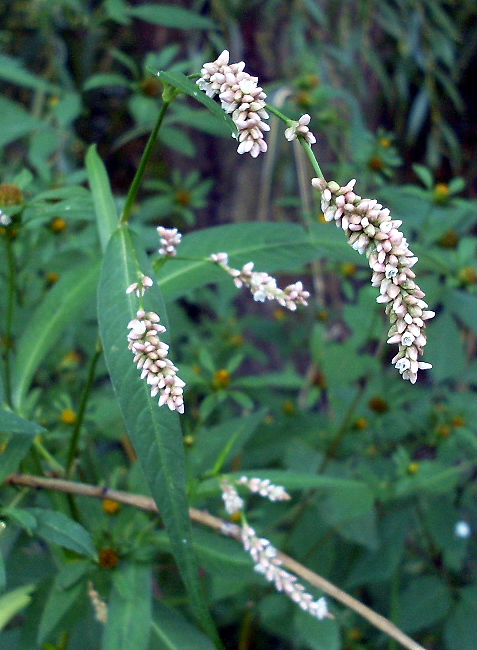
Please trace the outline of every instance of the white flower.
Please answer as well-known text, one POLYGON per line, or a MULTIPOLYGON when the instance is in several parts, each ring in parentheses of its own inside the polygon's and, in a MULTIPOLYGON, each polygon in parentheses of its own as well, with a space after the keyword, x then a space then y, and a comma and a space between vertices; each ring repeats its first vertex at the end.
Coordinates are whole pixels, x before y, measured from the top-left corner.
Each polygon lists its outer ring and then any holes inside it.
POLYGON ((152 286, 153 282, 150 277, 146 276, 141 273, 139 281, 130 285, 126 290, 127 295, 128 294, 134 291, 139 298, 144 295, 146 290, 152 286))
POLYGON ((237 480, 237 484, 247 486, 250 491, 254 493, 257 493, 261 496, 267 498, 271 501, 288 500, 292 497, 285 491, 284 487, 272 484, 269 479, 249 478, 243 476, 237 480))
POLYGON ((12 220, 10 216, 4 213, 0 210, 0 225, 7 227, 8 226, 12 223, 12 220))
POLYGON ((230 114, 238 130, 237 138, 239 143, 237 150, 238 154, 249 153, 253 158, 267 150, 267 145, 264 139, 264 133, 271 128, 264 120, 268 118, 268 114, 265 109, 266 94, 258 84, 258 78, 253 77, 244 71, 245 64, 241 62, 229 65, 229 52, 225 49, 214 62, 204 64, 201 71, 201 77, 196 83, 210 98, 218 94, 223 110, 230 114))
POLYGON ((470 537, 471 533, 472 532, 469 524, 465 521, 462 520, 457 522, 455 526, 454 531, 455 536, 459 538, 466 539, 470 537))
POLYGON ((241 511, 243 508, 244 503, 237 491, 228 481, 226 478, 222 478, 220 482, 220 486, 222 491, 222 499, 223 499, 226 511, 231 515, 241 511))
POLYGON ((292 141, 296 139, 300 135, 309 145, 316 144, 316 139, 312 132, 309 130, 308 125, 311 119, 309 114, 305 114, 299 118, 298 122, 293 122, 293 125, 285 130, 285 136, 288 141, 292 141))
POLYGON ((177 252, 177 246, 180 244, 182 235, 179 233, 177 228, 169 229, 160 226, 156 228, 161 240, 161 247, 158 251, 160 255, 171 257, 175 256, 177 252))

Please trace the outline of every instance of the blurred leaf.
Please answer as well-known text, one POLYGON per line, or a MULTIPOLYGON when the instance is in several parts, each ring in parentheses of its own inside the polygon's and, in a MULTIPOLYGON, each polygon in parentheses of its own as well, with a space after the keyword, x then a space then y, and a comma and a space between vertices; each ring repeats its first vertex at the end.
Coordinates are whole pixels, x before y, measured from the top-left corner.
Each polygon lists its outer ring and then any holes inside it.
POLYGON ((6 584, 6 575, 4 559, 3 560, 3 556, 0 552, 0 589, 2 592, 5 588, 6 584))
POLYGON ((440 382, 458 377, 465 367, 466 360, 461 333, 452 316, 446 311, 445 311, 432 320, 428 327, 428 343, 426 347, 426 360, 432 363, 433 368, 429 371, 432 375, 435 381, 440 382), (451 358, 453 363, 448 363, 451 358))
POLYGON ((97 285, 99 266, 97 262, 89 260, 65 273, 49 292, 24 328, 16 346, 18 351, 13 368, 13 401, 16 406, 21 406, 34 375, 42 361, 56 343, 69 323, 74 320, 85 304, 92 296, 97 285))
POLYGON ((42 121, 33 117, 19 104, 10 100, 5 97, 0 96, 0 113, 2 116, 2 127, 0 131, 0 147, 3 147, 37 129, 41 129, 44 125, 42 121))
POLYGON ((399 603, 399 609, 400 615, 399 622, 403 630, 409 633, 413 633, 434 625, 446 615, 451 605, 451 599, 447 585, 437 577, 431 576, 421 576, 412 579, 408 587, 400 594, 399 603))
POLYGON ((409 114, 407 127, 406 140, 408 144, 412 144, 421 130, 428 115, 430 106, 427 86, 423 85, 417 94, 413 101, 409 114))
POLYGON ((91 145, 86 155, 86 167, 88 174, 88 178, 94 201, 98 228, 101 245, 103 252, 106 248, 108 242, 113 232, 118 226, 118 216, 114 198, 112 194, 108 176, 105 166, 97 152, 96 145, 91 145))
POLYGON ((457 604, 453 607, 445 623, 444 637, 448 650, 475 650, 475 622, 477 615, 477 592, 475 586, 473 585, 462 589, 461 593, 461 597, 457 604))
POLYGON ((151 568, 147 565, 126 561, 113 573, 113 582, 111 594, 108 605, 108 616, 103 639, 102 650, 146 650, 149 646, 149 641, 151 626, 151 607, 152 603, 151 582, 151 568))
MULTIPOLYGON (((38 643, 41 644, 44 642, 70 609, 75 605, 80 598, 85 598, 85 584, 75 581, 71 584, 71 573, 77 576, 77 568, 74 564, 68 565, 58 572, 53 583, 42 614, 38 631, 38 643)), ((85 569, 88 565, 82 564, 85 569)))
POLYGON ((306 648, 313 650, 341 650, 341 636, 338 621, 329 619, 319 620, 307 613, 297 608, 294 614, 293 619, 295 628, 298 638, 304 642, 306 648))
POLYGON ((24 419, 11 412, 4 409, 0 409, 0 443, 1 447, 0 456, 0 482, 4 480, 10 473, 17 471, 19 465, 28 452, 35 436, 40 433, 45 429, 36 423, 24 419))
POLYGON ((31 600, 31 594, 35 589, 37 585, 31 584, 16 588, 0 597, 0 629, 1 631, 12 618, 29 604, 31 600))
POLYGON ((116 73, 96 73, 87 79, 83 86, 83 91, 89 91, 93 89, 99 88, 116 86, 125 87, 130 87, 130 81, 123 75, 116 73))
POLYGON ((154 650, 199 650, 214 650, 215 646, 199 629, 194 626, 178 612, 167 607, 158 600, 154 607, 155 616, 152 622, 152 638, 154 641, 154 650))
POLYGON ((209 29, 213 30, 217 27, 213 21, 190 10, 180 7, 160 3, 162 5, 154 4, 144 4, 129 8, 130 15, 150 23, 176 29, 209 29))
POLYGON ((49 542, 51 542, 96 560, 97 556, 96 550, 93 544, 90 533, 82 526, 62 513, 41 508, 28 508, 24 510, 36 517, 37 525, 35 532, 37 535, 49 542))
POLYGON ((232 135, 237 134, 237 129, 231 117, 222 109, 220 105, 211 98, 206 95, 206 93, 199 89, 198 85, 192 81, 186 76, 178 72, 174 72, 158 71, 156 74, 162 81, 194 98, 202 104, 223 123, 227 125, 232 135))
POLYGON ((3 80, 16 85, 39 90, 55 94, 61 94, 62 91, 60 86, 48 82, 41 77, 26 70, 18 59, 9 56, 5 54, 0 54, 0 76, 3 80))
MULTIPOLYGON (((193 552, 190 521, 185 490, 185 473, 182 434, 178 413, 157 405, 157 398, 151 398, 149 386, 142 380, 127 346, 127 323, 137 316, 138 302, 134 294, 125 294, 126 288, 137 280, 138 268, 147 275, 152 275, 148 261, 143 252, 135 250, 130 234, 126 228, 119 228, 112 236, 105 254, 98 296, 98 308, 100 328, 106 360, 118 401, 130 436, 152 493, 160 512, 171 540, 172 550, 188 592, 191 606, 198 619, 212 634, 214 629, 205 606, 198 579, 198 571, 193 552)), ((155 284, 145 295, 145 309, 153 309, 160 314, 162 321, 167 328, 167 317, 161 293, 155 284)), ((161 340, 168 342, 168 335, 161 335, 161 340)))
POLYGON ((425 493, 436 494, 444 494, 454 489, 466 468, 464 465, 457 467, 447 467, 437 461, 422 461, 416 474, 400 478, 396 484, 395 492, 399 497, 409 496, 413 494, 425 493))

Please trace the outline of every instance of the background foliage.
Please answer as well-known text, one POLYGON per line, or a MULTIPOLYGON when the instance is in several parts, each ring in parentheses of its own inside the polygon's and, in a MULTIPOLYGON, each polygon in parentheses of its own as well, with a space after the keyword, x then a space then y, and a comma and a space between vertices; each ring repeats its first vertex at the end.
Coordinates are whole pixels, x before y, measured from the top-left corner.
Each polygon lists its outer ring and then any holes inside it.
POLYGON ((0 317, 2 348, 0 479, 14 472, 61 477, 155 496, 162 518, 117 503, 2 486, 0 636, 2 648, 210 648, 214 633, 209 610, 226 648, 349 649, 396 647, 351 611, 332 605, 334 620, 318 622, 297 609, 253 571, 250 559, 235 542, 189 524, 186 503, 223 515, 217 471, 271 478, 293 492, 292 505, 248 499, 248 521, 274 544, 392 620, 429 649, 475 650, 476 577, 477 368, 475 358, 477 327, 475 93, 477 9, 473 0, 299 1, 163 3, 65 0, 8 1, 0 9, 0 112, 0 209, 12 222, 1 226, 0 317), (259 77, 271 103, 293 118, 310 112, 318 157, 327 178, 344 182, 356 176, 360 194, 376 197, 398 218, 419 259, 416 271, 436 317, 429 325, 426 358, 434 366, 412 387, 391 368, 384 316, 370 285, 367 263, 349 248, 341 232, 324 223, 311 195, 307 162, 282 136, 282 127, 273 117, 268 153, 256 160, 237 156, 226 124, 188 96, 180 96, 168 112, 129 229, 112 233, 162 100, 157 70, 195 73, 225 47, 259 77), (123 291, 133 280, 138 255, 143 271, 151 260, 160 289, 149 300, 168 325, 174 358, 187 385, 185 416, 153 408, 128 352, 125 326, 137 307, 123 291), (253 260, 257 269, 277 274, 284 283, 299 276, 315 295, 309 307, 292 314, 270 304, 256 306, 213 266, 192 258, 157 264, 155 226, 161 224, 185 232, 180 252, 185 259, 227 250, 234 267, 253 260), (108 604, 107 626, 94 620, 89 583, 108 604))

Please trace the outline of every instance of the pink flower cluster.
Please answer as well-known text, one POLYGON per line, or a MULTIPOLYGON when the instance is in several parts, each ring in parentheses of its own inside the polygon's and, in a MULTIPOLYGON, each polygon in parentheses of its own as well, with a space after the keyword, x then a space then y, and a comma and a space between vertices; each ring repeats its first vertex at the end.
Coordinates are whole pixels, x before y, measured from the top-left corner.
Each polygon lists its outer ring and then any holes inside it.
POLYGON ((218 94, 222 107, 232 118, 238 130, 238 137, 239 144, 237 150, 239 154, 248 153, 254 158, 267 150, 267 145, 264 139, 264 133, 270 129, 269 125, 263 121, 269 117, 265 109, 265 101, 266 95, 263 90, 258 84, 258 78, 252 76, 244 71, 245 63, 241 62, 229 65, 229 52, 225 49, 214 62, 205 63, 201 71, 201 78, 196 81, 198 85, 210 98, 218 94))
POLYGON ((182 235, 179 233, 177 228, 170 229, 160 226, 156 228, 161 240, 161 247, 158 251, 160 255, 171 257, 175 256, 177 252, 177 247, 181 242, 182 235))
POLYGON ((249 478, 245 476, 243 476, 235 482, 239 485, 245 485, 251 492, 256 493, 265 498, 267 498, 271 501, 289 500, 291 498, 282 485, 273 485, 269 479, 260 479, 256 477, 249 478))
POLYGON ((316 139, 313 133, 309 129, 308 125, 310 122, 311 118, 309 114, 305 114, 299 118, 298 122, 294 122, 292 126, 291 126, 285 130, 285 136, 288 141, 292 141, 297 139, 300 135, 310 146, 316 143, 316 139))
POLYGON ((255 301, 263 302, 266 300, 275 300, 282 306, 286 307, 292 311, 296 310, 298 304, 307 305, 307 300, 310 294, 304 289, 301 280, 295 283, 287 286, 283 290, 276 286, 276 279, 264 272, 259 272, 253 271, 254 263, 250 262, 244 265, 241 270, 235 269, 228 266, 228 256, 225 252, 210 255, 210 260, 216 263, 234 278, 235 285, 239 288, 246 286, 250 289, 255 301))
POLYGON ((151 385, 151 397, 161 394, 157 405, 161 406, 165 404, 172 410, 176 410, 180 413, 184 413, 183 390, 185 383, 176 374, 178 370, 167 357, 169 346, 160 340, 159 335, 165 332, 166 328, 159 324, 160 318, 155 312, 146 312, 142 309, 137 311, 136 319, 132 320, 128 325, 130 331, 128 335, 129 348, 134 354, 134 362, 141 371, 141 379, 146 379, 147 384, 151 385))
POLYGON ((435 315, 423 299, 425 294, 414 281, 415 274, 412 268, 418 260, 410 250, 407 242, 399 228, 403 222, 392 219, 389 209, 385 208, 375 200, 364 199, 354 192, 355 179, 342 188, 335 181, 327 182, 321 178, 314 178, 311 184, 322 193, 321 207, 326 221, 335 221, 336 225, 344 230, 348 238, 348 243, 361 254, 365 253, 373 272, 372 285, 379 288, 380 294, 376 301, 384 304, 391 323, 388 343, 398 343, 399 349, 392 362, 403 377, 412 383, 416 382, 418 370, 431 368, 431 364, 418 361, 418 356, 422 354, 427 341, 425 333, 425 322, 435 315))

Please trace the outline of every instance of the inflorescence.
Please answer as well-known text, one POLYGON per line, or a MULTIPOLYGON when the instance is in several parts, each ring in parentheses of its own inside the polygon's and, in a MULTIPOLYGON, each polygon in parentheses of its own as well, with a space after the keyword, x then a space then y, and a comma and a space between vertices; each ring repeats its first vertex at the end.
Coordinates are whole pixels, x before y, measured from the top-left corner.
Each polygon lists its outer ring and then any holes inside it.
POLYGON ((276 279, 264 272, 259 272, 253 271, 254 262, 250 262, 244 265, 241 270, 235 269, 228 266, 228 257, 227 253, 219 253, 211 255, 209 259, 217 264, 233 277, 235 285, 239 288, 246 286, 250 289, 255 301, 263 302, 266 300, 275 300, 281 305, 295 312, 298 304, 306 306, 310 293, 304 289, 301 280, 282 289, 276 286, 276 279))
MULTIPOLYGON (((180 414, 184 413, 183 390, 185 383, 177 375, 178 369, 168 358, 169 345, 161 341, 160 334, 166 333, 166 328, 160 324, 160 317, 154 312, 149 312, 139 309, 134 320, 130 321, 128 325, 129 331, 128 336, 129 348, 134 354, 134 362, 141 371, 141 379, 145 379, 147 384, 151 386, 151 396, 160 395, 158 405, 162 406, 166 403, 170 410, 177 410, 180 414)), ((144 290, 152 285, 151 279, 141 274, 140 281, 131 285, 125 292, 129 293, 136 291, 138 296, 144 295, 144 290)))
POLYGON ((229 64, 229 52, 225 49, 214 62, 204 64, 201 71, 201 76, 196 83, 211 98, 218 94, 222 107, 226 113, 230 113, 238 131, 237 138, 239 142, 237 150, 238 154, 249 153, 254 158, 268 149, 264 137, 264 132, 269 131, 270 127, 264 120, 269 117, 265 109, 266 104, 265 100, 266 96, 263 90, 258 84, 258 78, 252 76, 244 71, 245 66, 244 62, 229 64))
MULTIPOLYGON (((264 576, 268 582, 272 583, 278 591, 284 593, 303 610, 308 612, 320 620, 331 616, 324 596, 315 601, 311 594, 307 593, 304 586, 298 582, 297 577, 284 569, 278 552, 268 539, 258 537, 254 529, 247 524, 244 519, 240 528, 240 535, 244 548, 252 558, 255 570, 264 576)), ((282 486, 274 485, 268 479, 250 478, 243 476, 234 483, 247 486, 251 491, 272 501, 287 500, 291 497, 282 486)), ((233 485, 226 477, 222 477, 220 484, 223 499, 227 512, 232 515, 243 512, 244 502, 233 485)))
POLYGON ((425 294, 414 281, 415 274, 412 268, 418 259, 410 250, 406 239, 400 230, 401 221, 392 219, 389 209, 385 208, 375 200, 364 199, 354 192, 355 180, 351 180, 346 186, 342 187, 334 181, 328 182, 321 178, 314 178, 311 184, 322 193, 321 207, 326 221, 334 221, 346 234, 349 244, 361 254, 365 254, 373 272, 372 286, 379 288, 380 294, 376 301, 385 304, 391 325, 388 335, 388 343, 398 343, 399 349, 392 362, 403 377, 412 383, 416 382, 418 370, 432 368, 431 364, 418 361, 418 356, 422 354, 427 341, 425 333, 425 323, 435 315, 423 299, 425 294))

